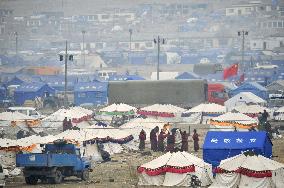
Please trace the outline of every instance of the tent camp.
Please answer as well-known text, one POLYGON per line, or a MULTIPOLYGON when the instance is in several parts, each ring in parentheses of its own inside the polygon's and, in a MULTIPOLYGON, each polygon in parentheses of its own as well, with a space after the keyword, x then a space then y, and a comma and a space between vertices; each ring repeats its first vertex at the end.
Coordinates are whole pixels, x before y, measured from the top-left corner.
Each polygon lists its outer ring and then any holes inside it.
POLYGON ((197 157, 186 152, 177 152, 171 153, 169 152, 145 164, 141 165, 138 169, 139 176, 139 180, 138 185, 145 185, 168 186, 190 186, 191 180, 191 175, 196 175, 201 182, 201 186, 209 186, 212 182, 212 166, 197 157))
POLYGON ((244 104, 257 104, 263 106, 267 103, 264 99, 261 98, 250 92, 242 92, 238 94, 231 98, 226 101, 225 101, 224 105, 230 110, 235 107, 244 104))
POLYGON ((231 131, 237 129, 235 130, 244 131, 248 131, 248 130, 257 126, 257 120, 248 116, 244 114, 240 113, 239 113, 228 112, 224 114, 217 117, 212 118, 209 123, 210 125, 211 130, 224 131, 231 131))
POLYGON ((209 163, 216 167, 218 166, 221 160, 237 155, 245 151, 252 150, 256 153, 262 155, 266 157, 271 158, 272 154, 272 143, 265 131, 253 132, 223 132, 209 131, 206 136, 203 146, 203 157, 204 161, 209 163))
POLYGON ((244 153, 221 161, 221 164, 214 170, 216 173, 216 177, 213 184, 209 187, 214 188, 223 188, 227 187, 234 188, 240 187, 261 188, 271 188, 275 187, 277 188, 284 187, 284 179, 283 181, 284 175, 283 173, 284 169, 284 165, 275 161, 269 159, 260 155, 251 155, 244 153))

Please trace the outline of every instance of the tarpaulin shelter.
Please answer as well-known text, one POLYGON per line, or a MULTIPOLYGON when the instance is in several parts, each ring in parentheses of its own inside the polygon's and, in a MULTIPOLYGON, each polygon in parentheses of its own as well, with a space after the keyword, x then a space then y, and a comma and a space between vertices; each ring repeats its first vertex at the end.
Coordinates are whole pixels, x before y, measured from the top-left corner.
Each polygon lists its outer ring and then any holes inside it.
POLYGON ((259 154, 269 158, 271 158, 272 154, 272 143, 265 131, 241 132, 225 132, 209 131, 206 136, 204 141, 203 148, 203 157, 204 161, 209 163, 216 167, 218 166, 221 160, 229 158, 249 150, 253 151, 257 154, 259 154))
POLYGON ((153 104, 155 105, 148 106, 140 109, 137 113, 142 115, 151 116, 169 117, 174 117, 179 113, 181 113, 187 110, 170 104, 153 104))
POLYGON ((145 185, 168 186, 190 186, 191 180, 191 175, 196 175, 201 182, 201 186, 209 186, 212 182, 212 166, 201 159, 197 157, 186 152, 177 152, 171 153, 169 152, 149 162, 138 167, 139 179, 138 185, 145 185))
POLYGON ((231 91, 230 90, 230 95, 233 96, 234 96, 242 92, 250 92, 263 99, 266 100, 268 99, 268 93, 266 88, 259 84, 255 82, 247 82, 243 84, 237 88, 231 91))
POLYGON ((75 85, 74 92, 74 103, 77 105, 86 104, 99 105, 103 105, 107 103, 107 94, 108 88, 107 90, 108 85, 107 82, 87 82, 85 83, 79 83, 75 85))
POLYGON ((216 177, 213 183, 210 187, 212 188, 214 187, 218 188, 227 187, 235 188, 239 187, 264 188, 275 188, 273 187, 279 188, 284 186, 284 173, 283 175, 284 168, 284 164, 269 159, 261 155, 252 155, 244 153, 221 161, 221 164, 216 168, 214 170, 216 174, 216 177))

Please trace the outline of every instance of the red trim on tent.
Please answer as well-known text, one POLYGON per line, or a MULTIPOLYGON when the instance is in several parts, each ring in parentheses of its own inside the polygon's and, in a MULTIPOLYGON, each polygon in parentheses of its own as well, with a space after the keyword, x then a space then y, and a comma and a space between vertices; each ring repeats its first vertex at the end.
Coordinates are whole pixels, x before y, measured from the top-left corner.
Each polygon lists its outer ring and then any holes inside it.
POLYGON ((140 110, 136 112, 138 113, 137 114, 152 116, 169 117, 175 117, 174 113, 161 112, 153 111, 148 111, 140 110))
POLYGON ((227 171, 219 167, 218 167, 214 169, 214 172, 217 173, 228 173, 232 172, 239 173, 246 176, 251 177, 257 178, 272 177, 272 172, 270 170, 264 171, 254 171, 249 169, 243 168, 238 168, 237 170, 231 171, 227 171))
POLYGON ((155 169, 143 168, 145 167, 140 167, 137 169, 138 173, 140 173, 144 172, 148 175, 150 176, 154 176, 166 173, 167 172, 182 174, 184 173, 195 172, 195 167, 194 165, 183 167, 178 167, 166 165, 155 169))

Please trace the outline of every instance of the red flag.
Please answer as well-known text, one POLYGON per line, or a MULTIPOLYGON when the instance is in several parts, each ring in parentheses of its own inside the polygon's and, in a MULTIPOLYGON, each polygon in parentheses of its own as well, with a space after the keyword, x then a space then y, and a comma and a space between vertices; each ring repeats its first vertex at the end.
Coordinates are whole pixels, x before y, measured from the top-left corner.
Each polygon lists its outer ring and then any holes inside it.
POLYGON ((223 76, 224 80, 225 80, 230 77, 236 75, 237 75, 238 69, 238 64, 234 64, 228 68, 224 69, 223 74, 223 76))

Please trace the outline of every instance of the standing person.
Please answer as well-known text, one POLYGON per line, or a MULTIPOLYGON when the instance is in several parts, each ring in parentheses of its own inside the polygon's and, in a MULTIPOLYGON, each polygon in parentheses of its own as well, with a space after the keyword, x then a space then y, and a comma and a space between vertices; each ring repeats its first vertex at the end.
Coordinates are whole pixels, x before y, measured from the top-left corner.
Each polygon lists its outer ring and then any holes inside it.
POLYGON ((155 128, 151 130, 150 135, 151 149, 151 150, 156 151, 157 151, 157 134, 159 130, 159 128, 157 125, 155 128))
POLYGON ((139 142, 140 140, 139 145, 139 150, 142 151, 145 149, 145 144, 146 136, 146 132, 142 129, 139 135, 139 142))
POLYGON ((63 121, 63 131, 67 130, 68 128, 68 121, 66 116, 63 121))
POLYGON ((269 116, 268 112, 265 110, 264 111, 262 114, 262 119, 264 123, 266 123, 269 116))
POLYGON ((180 151, 181 150, 182 138, 180 129, 176 129, 175 134, 175 151, 180 151))
POLYGON ((174 152, 175 138, 175 133, 173 130, 172 134, 169 134, 167 138, 167 144, 166 151, 168 152, 172 152, 170 153, 174 152))
POLYGON ((188 151, 188 138, 189 136, 186 132, 185 130, 182 134, 182 142, 181 151, 188 151))
POLYGON ((72 124, 71 119, 69 119, 67 125, 67 129, 71 130, 72 128, 72 124))
POLYGON ((164 143, 164 139, 165 139, 167 135, 165 134, 163 130, 161 130, 159 135, 158 136, 158 151, 164 152, 165 148, 164 143))
POLYGON ((198 144, 199 138, 199 134, 198 136, 197 132, 195 128, 194 131, 192 138, 193 138, 194 146, 194 150, 196 153, 199 149, 199 142, 198 144))

